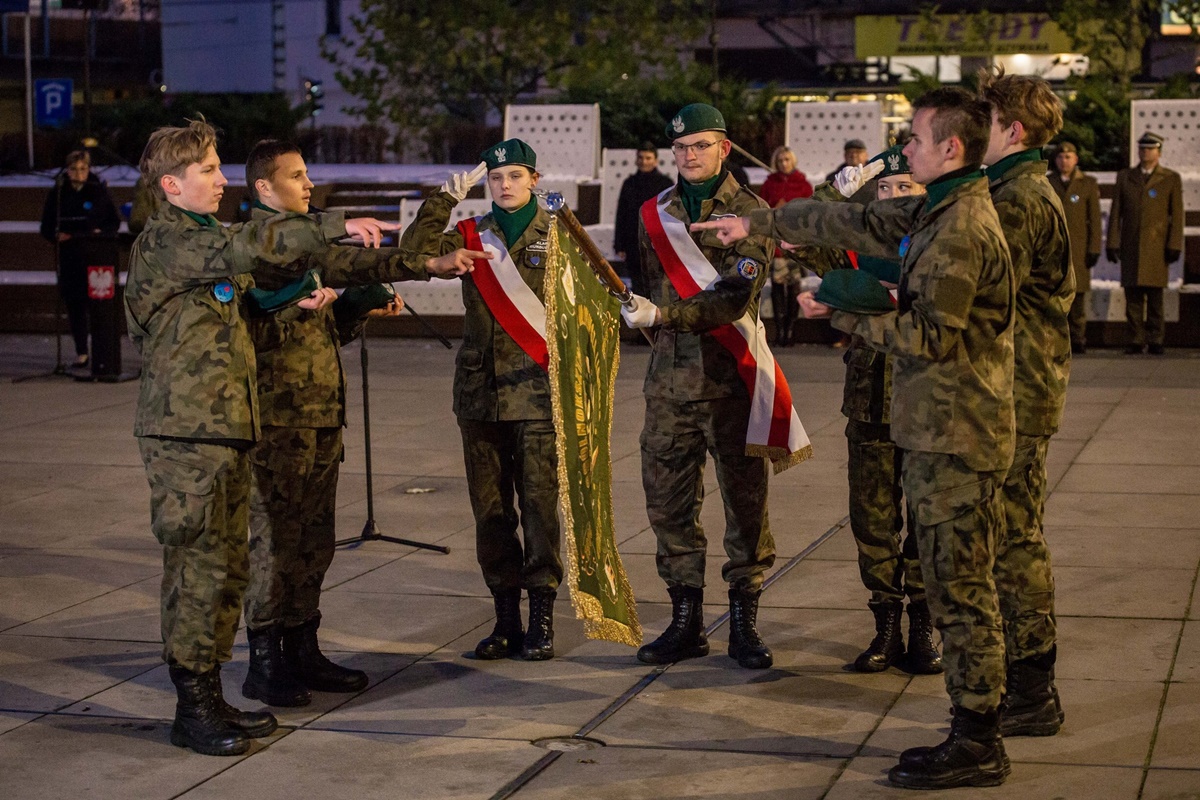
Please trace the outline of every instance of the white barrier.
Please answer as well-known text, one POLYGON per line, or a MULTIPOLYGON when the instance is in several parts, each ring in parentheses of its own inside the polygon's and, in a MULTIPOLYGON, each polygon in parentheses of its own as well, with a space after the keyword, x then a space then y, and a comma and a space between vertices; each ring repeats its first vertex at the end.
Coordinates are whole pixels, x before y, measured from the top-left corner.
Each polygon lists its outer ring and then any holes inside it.
POLYGON ((538 170, 542 175, 591 179, 597 178, 600 161, 600 112, 598 104, 586 105, 512 105, 505 107, 504 138, 520 138, 532 147, 537 154, 538 170))
POLYGON ((785 140, 796 156, 798 168, 806 175, 814 186, 823 181, 826 174, 842 163, 845 141, 852 139, 861 139, 871 155, 881 152, 886 142, 880 102, 832 102, 791 102, 787 104, 785 123, 785 140))

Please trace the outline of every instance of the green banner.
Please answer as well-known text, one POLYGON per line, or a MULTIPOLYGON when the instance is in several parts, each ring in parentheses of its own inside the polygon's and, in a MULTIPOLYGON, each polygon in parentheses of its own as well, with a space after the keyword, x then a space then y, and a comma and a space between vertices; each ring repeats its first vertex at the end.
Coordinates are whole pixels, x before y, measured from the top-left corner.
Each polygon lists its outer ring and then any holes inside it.
POLYGON ((643 639, 633 594, 616 547, 613 518, 610 443, 615 384, 619 361, 619 304, 596 279, 568 233, 553 220, 550 231, 545 293, 551 390, 558 456, 559 500, 568 546, 568 577, 573 605, 588 637, 639 646, 643 639))

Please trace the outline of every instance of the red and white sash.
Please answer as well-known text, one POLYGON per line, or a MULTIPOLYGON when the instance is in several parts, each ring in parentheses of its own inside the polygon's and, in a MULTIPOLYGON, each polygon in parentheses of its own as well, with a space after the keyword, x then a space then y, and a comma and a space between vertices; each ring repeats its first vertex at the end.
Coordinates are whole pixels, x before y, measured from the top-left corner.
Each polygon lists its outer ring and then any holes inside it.
MULTIPOLYGON (((764 325, 751 310, 741 318, 707 332, 731 353, 737 362, 738 373, 749 393, 752 401, 746 440, 746 454, 771 458, 776 473, 810 457, 812 453, 810 441, 795 410, 787 381, 769 349, 764 325)), ((641 217, 656 254, 676 292, 684 299, 710 288, 721 277, 692 239, 685 224, 666 212, 666 199, 672 189, 667 189, 656 198, 649 199, 641 208, 641 217)))
POLYGON ((504 243, 493 231, 478 229, 479 218, 468 218, 458 223, 456 227, 463 236, 465 247, 472 250, 483 250, 494 254, 493 259, 477 259, 471 275, 486 305, 501 327, 522 349, 532 359, 548 371, 549 359, 546 341, 546 317, 544 304, 524 281, 504 243))

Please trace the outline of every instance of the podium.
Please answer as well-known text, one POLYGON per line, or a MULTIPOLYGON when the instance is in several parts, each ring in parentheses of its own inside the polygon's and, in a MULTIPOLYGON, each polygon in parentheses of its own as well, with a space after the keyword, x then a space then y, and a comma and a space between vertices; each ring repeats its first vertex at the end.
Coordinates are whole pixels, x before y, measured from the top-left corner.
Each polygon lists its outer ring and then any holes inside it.
POLYGON ((119 382, 135 378, 137 373, 121 373, 121 345, 122 327, 121 290, 119 278, 120 248, 117 234, 76 236, 79 258, 86 271, 88 304, 89 330, 91 342, 90 373, 75 376, 78 381, 119 382))

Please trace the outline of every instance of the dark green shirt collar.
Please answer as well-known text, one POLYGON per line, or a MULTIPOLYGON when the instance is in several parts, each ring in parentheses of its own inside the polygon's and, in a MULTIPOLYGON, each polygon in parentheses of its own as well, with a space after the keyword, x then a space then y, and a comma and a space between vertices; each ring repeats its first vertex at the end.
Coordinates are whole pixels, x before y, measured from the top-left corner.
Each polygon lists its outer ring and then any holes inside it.
POLYGON ((699 221, 702 211, 702 205, 704 201, 712 199, 728 173, 723 167, 718 174, 707 180, 698 184, 689 183, 681 177, 678 182, 680 198, 691 222, 699 221))
POLYGON ((280 213, 276 210, 266 205, 259 200, 255 200, 252 207, 266 212, 273 215, 280 213))
POLYGON ((512 212, 505 211, 493 202, 492 207, 493 216, 504 235, 506 245, 511 248, 524 232, 536 214, 538 209, 536 196, 532 196, 529 201, 524 207, 512 212))
POLYGON ((201 215, 176 206, 179 211, 203 227, 217 227, 220 223, 211 215, 201 215))
POLYGON ((986 168, 986 173, 990 181, 995 181, 1001 179, 1012 169, 1018 165, 1029 162, 1042 160, 1042 152, 1040 147, 1026 150, 1011 154, 992 165, 986 168))
POLYGON ((983 179, 985 176, 981 168, 976 166, 968 166, 945 174, 926 185, 927 194, 926 211, 931 210, 943 200, 957 187, 973 180, 983 179))

